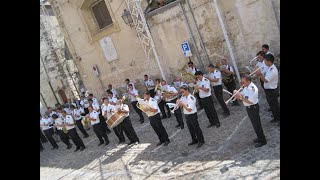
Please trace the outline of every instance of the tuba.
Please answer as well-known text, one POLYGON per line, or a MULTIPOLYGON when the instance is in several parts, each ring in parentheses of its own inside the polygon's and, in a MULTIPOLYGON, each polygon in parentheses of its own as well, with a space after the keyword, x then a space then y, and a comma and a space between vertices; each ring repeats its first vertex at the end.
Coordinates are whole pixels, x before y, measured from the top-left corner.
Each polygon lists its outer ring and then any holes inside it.
POLYGON ((156 112, 146 111, 144 111, 144 109, 145 107, 152 108, 151 106, 138 96, 136 97, 138 101, 136 105, 141 111, 145 113, 148 117, 153 116, 157 113, 156 112))
POLYGON ((186 65, 180 70, 178 70, 178 74, 179 73, 181 77, 184 81, 185 82, 189 84, 190 83, 194 83, 196 81, 196 77, 192 72, 188 72, 186 69, 186 65))

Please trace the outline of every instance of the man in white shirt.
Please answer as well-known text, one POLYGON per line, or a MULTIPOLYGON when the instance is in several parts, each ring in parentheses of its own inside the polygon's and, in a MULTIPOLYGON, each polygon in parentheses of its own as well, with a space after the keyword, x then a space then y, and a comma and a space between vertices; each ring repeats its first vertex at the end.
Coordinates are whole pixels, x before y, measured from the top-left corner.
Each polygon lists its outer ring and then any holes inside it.
POLYGON ((99 114, 98 112, 94 110, 92 106, 90 106, 88 107, 89 111, 88 118, 89 120, 90 118, 91 124, 95 133, 98 138, 100 143, 97 145, 99 146, 105 143, 105 145, 107 145, 109 144, 109 140, 105 130, 101 124, 100 123, 99 114))
POLYGON ((153 81, 154 80, 149 79, 148 76, 149 75, 144 75, 144 82, 145 86, 150 93, 152 98, 154 97, 155 93, 155 85, 153 81))
MULTIPOLYGON (((161 82, 162 88, 163 86, 164 91, 168 92, 168 93, 164 95, 164 99, 167 99, 166 95, 169 95, 169 93, 171 94, 171 98, 170 100, 166 100, 166 103, 176 103, 178 96, 179 93, 178 92, 173 86, 167 84, 165 80, 162 80, 161 82)), ((174 114, 176 118, 178 124, 175 127, 179 128, 184 129, 184 124, 182 115, 180 106, 179 108, 174 111, 174 114)))
POLYGON ((58 149, 58 146, 56 142, 53 138, 52 136, 54 132, 52 126, 50 126, 51 124, 50 120, 47 118, 42 117, 41 113, 40 115, 40 127, 44 133, 46 137, 49 141, 52 146, 53 146, 52 150, 54 149, 58 149))
POLYGON ((87 99, 83 96, 81 96, 80 105, 84 108, 85 114, 88 114, 89 112, 88 107, 89 105, 87 99))
POLYGON ((251 81, 251 77, 248 75, 242 78, 242 83, 244 84, 244 88, 241 93, 238 93, 234 98, 242 100, 248 114, 248 116, 253 126, 254 130, 257 135, 258 138, 253 141, 255 144, 256 142, 255 147, 260 147, 266 144, 267 144, 267 142, 262 128, 261 123, 259 112, 258 95, 258 89, 255 84, 254 85, 251 81))
POLYGON ((88 133, 86 131, 83 126, 83 125, 81 121, 82 119, 81 114, 84 114, 84 110, 79 107, 77 108, 76 109, 74 105, 72 105, 70 106, 71 112, 71 114, 76 122, 76 124, 79 129, 84 136, 83 138, 85 138, 89 137, 88 133))
POLYGON ((218 116, 214 106, 213 100, 211 96, 211 91, 210 82, 207 78, 203 77, 203 73, 201 71, 197 71, 195 74, 198 80, 197 83, 197 87, 199 91, 199 96, 203 106, 206 114, 208 118, 210 123, 207 127, 208 128, 213 127, 211 126, 216 126, 216 128, 220 128, 220 124, 218 116))
POLYGON ((128 90, 129 97, 132 105, 136 112, 139 116, 140 120, 139 119, 140 123, 140 124, 144 123, 144 117, 141 110, 137 107, 137 102, 138 102, 136 97, 139 95, 138 90, 134 88, 133 84, 130 83, 128 86, 129 89, 128 90))
POLYGON ((222 116, 226 117, 230 115, 230 112, 227 106, 224 101, 223 96, 222 80, 221 73, 218 69, 213 66, 215 65, 210 64, 208 67, 209 75, 208 80, 214 83, 213 84, 214 93, 219 103, 223 110, 222 116))
MULTIPOLYGON (((265 61, 264 55, 265 57, 265 53, 264 51, 260 51, 257 53, 257 57, 258 61, 256 65, 256 69, 257 68, 259 67, 261 72, 265 75, 266 71, 269 68, 266 65, 264 59, 265 61)), ((260 78, 261 87, 264 89, 264 83, 260 78)))
POLYGON ((128 93, 129 90, 129 86, 128 88, 129 84, 132 84, 133 88, 135 88, 134 84, 132 81, 131 83, 129 79, 125 79, 126 89, 128 93))
POLYGON ((170 142, 168 135, 161 121, 160 112, 157 101, 151 97, 151 93, 148 91, 147 90, 144 94, 144 101, 151 107, 147 107, 143 109, 145 113, 149 111, 155 113, 154 115, 150 116, 149 115, 150 124, 156 133, 160 141, 160 142, 157 143, 157 146, 164 144, 164 146, 167 146, 170 142))
MULTIPOLYGON (((191 61, 188 62, 188 68, 187 66, 186 71, 192 74, 195 74, 198 70, 199 72, 199 69, 195 67, 193 62, 191 61)), ((197 92, 193 95, 197 98, 200 108, 200 110, 203 109, 203 106, 201 101, 200 100, 199 93, 197 92)))
POLYGON ((264 83, 264 87, 267 101, 271 109, 274 119, 270 122, 280 122, 280 109, 278 99, 279 94, 278 87, 278 71, 275 65, 273 64, 274 60, 274 56, 272 54, 269 54, 265 55, 265 63, 268 67, 268 68, 265 75, 262 74, 261 71, 257 71, 257 73, 256 73, 264 83))
MULTIPOLYGON (((107 121, 111 116, 115 114, 117 110, 116 105, 110 104, 110 103, 107 98, 103 98, 104 105, 102 111, 102 113, 101 113, 105 120, 107 121)), ((118 138, 119 139, 119 143, 117 144, 123 143, 125 142, 125 138, 123 133, 123 129, 119 125, 117 126, 112 128, 114 132, 118 138)))
POLYGON ((188 86, 185 85, 181 87, 180 91, 182 94, 182 96, 178 105, 183 108, 183 113, 185 114, 186 120, 186 121, 190 134, 192 138, 192 142, 187 145, 191 146, 190 145, 198 144, 197 148, 198 147, 199 148, 205 143, 204 140, 203 134, 198 122, 197 110, 196 105, 196 98, 190 94, 188 86))
POLYGON ((107 134, 111 133, 111 131, 108 127, 106 123, 106 119, 103 116, 101 112, 100 106, 98 104, 94 103, 92 99, 88 99, 89 106, 93 106, 91 107, 98 113, 99 117, 99 122, 101 125, 101 126, 107 134))
MULTIPOLYGON (((228 64, 226 59, 222 59, 221 62, 222 66, 223 65, 227 67, 224 69, 220 69, 222 78, 222 82, 223 82, 228 91, 232 93, 235 89, 236 91, 236 84, 234 76, 235 74, 233 68, 229 65, 228 64)), ((238 106, 240 105, 238 101, 236 99, 234 102, 233 100, 232 106, 238 106)), ((230 97, 232 96, 231 94, 230 97)))
POLYGON ((92 99, 93 103, 98 105, 99 106, 100 105, 97 99, 97 98, 94 97, 93 94, 89 94, 88 97, 88 99, 92 99))
POLYGON ((62 131, 64 130, 62 130, 64 122, 63 121, 61 118, 59 118, 57 114, 53 114, 52 117, 55 123, 55 125, 57 129, 57 131, 60 137, 61 141, 67 145, 67 149, 68 149, 72 148, 72 144, 70 143, 68 134, 62 131))
POLYGON ((113 88, 111 84, 108 85, 108 90, 109 90, 114 94, 112 95, 116 98, 118 98, 117 91, 113 88))
POLYGON ((261 45, 263 46, 261 47, 263 52, 265 52, 265 55, 269 54, 273 55, 269 50, 269 46, 267 44, 263 44, 265 45, 261 45))
POLYGON ((60 118, 64 121, 63 124, 66 128, 68 132, 68 134, 73 142, 76 146, 76 149, 73 151, 75 152, 79 150, 82 151, 86 148, 82 140, 79 136, 75 127, 75 123, 73 117, 72 119, 72 115, 67 114, 65 110, 62 110, 62 118, 60 118))
POLYGON ((158 101, 158 105, 160 109, 162 116, 161 118, 163 119, 168 118, 172 117, 171 116, 170 108, 169 107, 163 99, 162 96, 162 92, 164 91, 164 87, 161 84, 160 79, 156 79, 155 81, 158 87, 159 88, 155 89, 155 94, 154 99, 155 99, 158 101), (167 113, 166 114, 165 108, 167 109, 167 113))

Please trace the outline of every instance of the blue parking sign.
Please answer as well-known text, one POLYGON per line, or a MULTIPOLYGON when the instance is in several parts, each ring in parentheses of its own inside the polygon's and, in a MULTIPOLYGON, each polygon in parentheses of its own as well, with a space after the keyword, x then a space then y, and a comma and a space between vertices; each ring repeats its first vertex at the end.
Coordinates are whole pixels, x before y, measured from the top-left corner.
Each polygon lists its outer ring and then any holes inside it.
POLYGON ((183 42, 181 45, 183 53, 185 57, 188 57, 192 56, 192 55, 189 44, 187 43, 189 42, 183 42))

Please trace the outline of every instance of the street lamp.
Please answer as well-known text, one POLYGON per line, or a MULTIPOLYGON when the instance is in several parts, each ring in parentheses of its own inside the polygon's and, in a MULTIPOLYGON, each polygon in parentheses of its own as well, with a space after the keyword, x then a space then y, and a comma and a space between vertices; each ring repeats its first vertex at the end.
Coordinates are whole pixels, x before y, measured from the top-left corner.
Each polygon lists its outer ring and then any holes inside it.
POLYGON ((121 16, 125 23, 131 27, 133 27, 134 26, 132 17, 130 13, 130 12, 125 9, 124 8, 124 12, 122 14, 122 16, 121 16))

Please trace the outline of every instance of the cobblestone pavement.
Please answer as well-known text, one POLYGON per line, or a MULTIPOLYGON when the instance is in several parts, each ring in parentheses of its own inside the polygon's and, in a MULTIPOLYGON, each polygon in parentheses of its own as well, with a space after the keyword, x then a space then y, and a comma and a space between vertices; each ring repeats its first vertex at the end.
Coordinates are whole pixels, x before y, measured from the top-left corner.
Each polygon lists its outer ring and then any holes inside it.
MULTIPOLYGON (((267 111, 268 107, 264 94, 259 88, 261 94, 260 101, 260 114, 263 128, 268 144, 259 148, 255 148, 253 141, 256 137, 252 126, 243 105, 239 106, 229 106, 231 115, 225 119, 221 115, 222 111, 219 104, 215 103, 221 124, 221 128, 206 128, 209 122, 203 110, 198 111, 200 126, 203 132, 206 143, 200 148, 196 148, 196 145, 192 146, 187 145, 191 140, 187 126, 181 130, 174 127, 177 123, 174 116, 169 119, 162 120, 170 138, 171 142, 167 147, 161 146, 156 146, 158 139, 147 118, 144 124, 139 124, 137 115, 133 112, 130 114, 131 120, 140 140, 140 144, 131 146, 124 144, 118 145, 118 140, 114 133, 109 134, 110 144, 107 146, 97 146, 98 141, 92 129, 88 131, 90 137, 83 140, 87 148, 81 152, 73 152, 75 146, 68 151, 62 142, 58 142, 59 150, 51 150, 51 145, 48 143, 43 144, 45 149, 40 155, 40 179, 132 179, 136 180, 145 179, 258 179, 280 179, 280 127, 270 122, 272 120, 271 113, 267 111)), ((81 132, 78 129, 78 133, 82 136, 81 132)))

